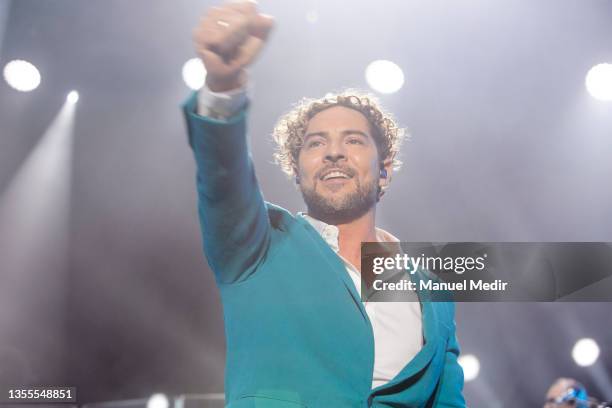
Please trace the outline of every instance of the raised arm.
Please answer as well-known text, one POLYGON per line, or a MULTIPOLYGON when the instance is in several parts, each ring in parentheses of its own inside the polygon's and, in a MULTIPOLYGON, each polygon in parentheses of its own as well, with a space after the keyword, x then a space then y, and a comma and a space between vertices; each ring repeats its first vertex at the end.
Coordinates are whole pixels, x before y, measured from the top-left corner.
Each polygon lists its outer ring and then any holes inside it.
MULTIPOLYGON (((198 110, 197 95, 193 95, 183 106, 188 128, 189 139, 197 164, 197 185, 200 219, 205 252, 218 283, 232 283, 245 280, 254 272, 266 253, 270 238, 270 225, 262 195, 257 182, 246 138, 246 106, 241 106, 237 112, 227 118, 228 112, 215 112, 214 105, 207 111, 198 110)), ((196 49, 207 70, 206 87, 214 93, 229 94, 246 85, 246 68, 254 61, 264 44, 272 25, 272 19, 258 13, 253 2, 241 2, 211 8, 202 19, 194 34, 196 49)))

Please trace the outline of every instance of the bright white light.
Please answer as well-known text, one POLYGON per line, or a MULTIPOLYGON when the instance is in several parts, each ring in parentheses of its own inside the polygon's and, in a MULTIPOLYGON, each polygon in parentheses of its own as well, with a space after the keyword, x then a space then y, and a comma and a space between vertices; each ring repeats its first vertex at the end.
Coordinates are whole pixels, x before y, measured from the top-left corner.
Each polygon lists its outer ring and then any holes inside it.
POLYGON ((194 58, 189 60, 183 65, 182 72, 183 79, 188 87, 194 90, 198 90, 204 85, 206 76, 206 70, 202 61, 198 58, 194 58))
POLYGON ((464 373, 464 380, 467 382, 471 381, 477 378, 480 368, 480 364, 478 359, 476 356, 469 354, 465 355, 459 356, 458 362, 462 368, 464 373))
POLYGON ((396 64, 387 60, 377 60, 370 63, 366 69, 365 73, 366 81, 371 88, 378 92, 386 94, 397 92, 404 85, 404 75, 402 69, 396 64))
POLYGON ((169 402, 168 398, 165 394, 159 393, 155 394, 153 394, 149 399, 147 403, 147 408, 168 408, 169 406, 169 402))
POLYGON ((28 92, 37 88, 41 81, 41 75, 37 68, 32 64, 23 60, 13 60, 6 64, 3 71, 4 77, 7 83, 13 88, 22 92, 28 92))
POLYGON ((599 64, 591 68, 587 74, 585 82, 587 90, 593 98, 603 101, 612 101, 612 64, 606 63, 599 64))
POLYGON ((599 346, 593 339, 589 338, 584 338, 577 341, 573 348, 572 352, 572 356, 577 365, 582 366, 589 366, 595 363, 599 356, 600 352, 599 346))
POLYGON ((318 16, 318 12, 315 10, 310 10, 312 11, 308 11, 306 15, 306 21, 309 23, 313 24, 317 23, 319 18, 318 16))
POLYGON ((77 91, 73 90, 74 91, 69 92, 67 96, 67 101, 72 104, 76 104, 78 102, 79 98, 79 94, 77 91))
MULTIPOLYGON (((54 316, 61 316, 62 299, 65 295, 63 288, 68 277, 65 273, 69 237, 72 178, 73 149, 73 129, 75 113, 75 105, 63 103, 59 112, 18 169, 8 185, 0 194, 0 260, 0 269, 3 279, 0 288, 0 307, 3 311, 8 306, 15 307, 24 313, 15 314, 15 320, 8 320, 8 323, 18 325, 25 312, 34 316, 41 311, 40 306, 27 299, 27 289, 32 287, 33 281, 41 284, 45 289, 44 299, 48 309, 50 320, 46 323, 61 324, 54 316)), ((45 322, 38 320, 45 328, 45 322)))

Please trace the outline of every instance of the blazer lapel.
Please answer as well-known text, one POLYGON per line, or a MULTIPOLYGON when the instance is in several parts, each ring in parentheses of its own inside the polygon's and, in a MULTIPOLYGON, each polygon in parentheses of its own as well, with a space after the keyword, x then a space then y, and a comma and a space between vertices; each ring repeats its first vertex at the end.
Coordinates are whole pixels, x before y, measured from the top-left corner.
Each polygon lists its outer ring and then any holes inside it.
POLYGON ((296 218, 306 229, 315 242, 334 272, 337 277, 343 284, 348 291, 356 306, 359 310, 364 320, 371 324, 367 315, 367 313, 353 282, 346 271, 346 267, 341 259, 329 246, 321 236, 307 220, 299 213, 296 218))

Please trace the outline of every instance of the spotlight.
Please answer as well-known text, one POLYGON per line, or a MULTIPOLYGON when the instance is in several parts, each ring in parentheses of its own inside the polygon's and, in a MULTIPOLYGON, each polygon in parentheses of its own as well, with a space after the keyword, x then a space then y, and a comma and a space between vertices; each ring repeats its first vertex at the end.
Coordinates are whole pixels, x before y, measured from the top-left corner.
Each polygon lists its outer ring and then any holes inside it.
POLYGON ((396 64, 387 60, 377 60, 370 63, 367 67, 365 73, 366 80, 369 86, 376 91, 381 93, 388 94, 396 92, 404 85, 404 75, 402 69, 396 64))
POLYGON ((182 69, 182 75, 184 81, 188 87, 194 90, 198 90, 204 85, 206 76, 206 70, 202 61, 198 58, 194 58, 185 62, 182 69))
POLYGON ((593 339, 589 338, 584 338, 577 341, 574 346, 572 352, 572 357, 577 365, 585 367, 593 365, 597 360, 599 356, 600 352, 599 346, 593 339))
POLYGON ((28 92, 37 88, 41 81, 41 75, 37 68, 29 62, 22 60, 13 60, 6 64, 3 71, 4 77, 7 83, 13 88, 22 92, 28 92))
POLYGON ((464 378, 466 382, 472 381, 477 378, 480 369, 480 365, 479 361, 477 357, 471 354, 466 354, 468 355, 463 355, 459 357, 458 362, 462 368, 464 373, 464 378))
POLYGON ((586 75, 585 84, 587 89, 593 98, 603 101, 612 101, 612 64, 607 63, 604 63, 593 66, 586 75))
POLYGON ((147 402, 147 408, 169 408, 169 400, 167 396, 165 394, 161 393, 157 393, 152 395, 151 396, 147 402))
POLYGON ((67 94, 67 101, 72 104, 76 104, 78 102, 79 98, 79 94, 77 91, 73 90, 67 94))

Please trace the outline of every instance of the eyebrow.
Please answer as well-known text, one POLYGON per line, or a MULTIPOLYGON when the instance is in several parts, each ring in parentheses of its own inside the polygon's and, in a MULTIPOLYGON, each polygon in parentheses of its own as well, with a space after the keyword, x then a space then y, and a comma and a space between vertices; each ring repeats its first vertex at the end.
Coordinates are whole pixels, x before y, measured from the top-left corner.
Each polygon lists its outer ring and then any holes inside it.
MULTIPOLYGON (((342 136, 346 136, 352 134, 357 134, 367 138, 370 136, 368 134, 360 130, 352 129, 348 129, 341 132, 342 136)), ((325 131, 320 131, 318 132, 313 132, 307 133, 304 137, 304 141, 305 141, 310 137, 317 136, 321 136, 325 138, 329 137, 329 132, 325 131)))

